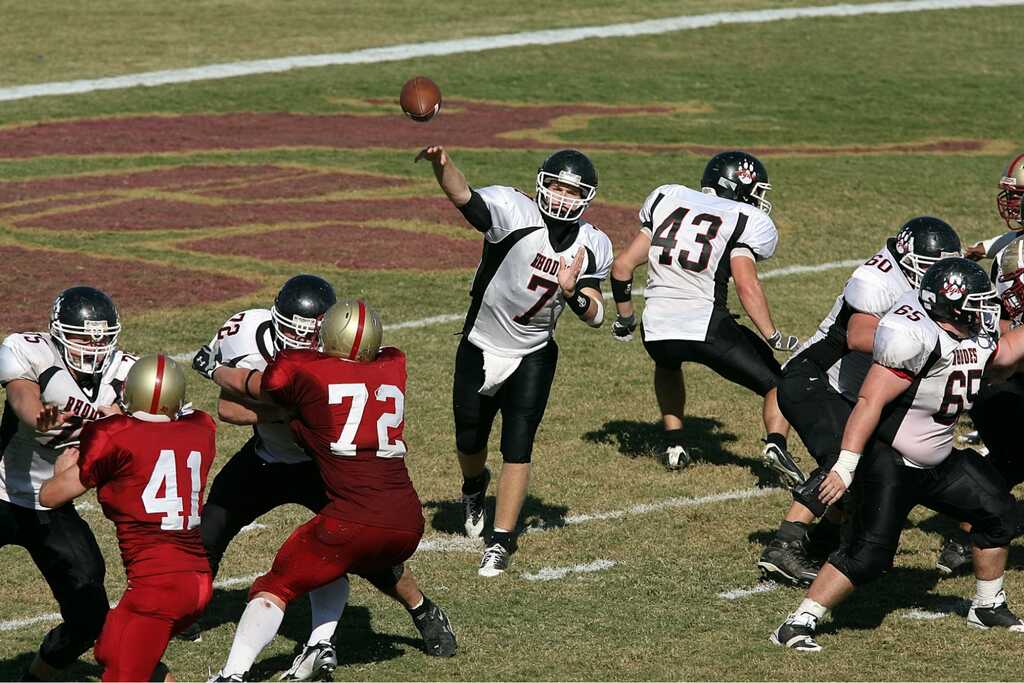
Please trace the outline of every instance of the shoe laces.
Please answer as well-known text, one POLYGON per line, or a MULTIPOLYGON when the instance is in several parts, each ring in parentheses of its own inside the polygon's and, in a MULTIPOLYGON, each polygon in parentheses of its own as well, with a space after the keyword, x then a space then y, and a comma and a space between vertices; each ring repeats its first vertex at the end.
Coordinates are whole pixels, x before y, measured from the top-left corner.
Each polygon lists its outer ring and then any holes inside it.
POLYGON ((804 612, 800 613, 792 613, 787 619, 787 623, 793 626, 800 626, 810 628, 812 631, 816 629, 817 621, 817 617, 809 612, 804 612))
POLYGON ((506 548, 500 544, 496 543, 485 549, 481 564, 493 563, 491 564, 499 564, 508 556, 508 552, 506 548))

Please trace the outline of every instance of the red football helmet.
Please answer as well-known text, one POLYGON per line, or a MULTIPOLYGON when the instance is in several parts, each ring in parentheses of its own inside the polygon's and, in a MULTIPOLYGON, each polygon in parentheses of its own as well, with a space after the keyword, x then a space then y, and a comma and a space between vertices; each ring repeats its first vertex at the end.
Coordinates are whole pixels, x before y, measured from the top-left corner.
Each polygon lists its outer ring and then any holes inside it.
POLYGON ((999 213, 1010 229, 1017 231, 1024 230, 1024 218, 1021 211, 1022 199, 1024 195, 1024 153, 1013 159, 1009 165, 999 183, 1000 190, 997 196, 997 205, 999 213))

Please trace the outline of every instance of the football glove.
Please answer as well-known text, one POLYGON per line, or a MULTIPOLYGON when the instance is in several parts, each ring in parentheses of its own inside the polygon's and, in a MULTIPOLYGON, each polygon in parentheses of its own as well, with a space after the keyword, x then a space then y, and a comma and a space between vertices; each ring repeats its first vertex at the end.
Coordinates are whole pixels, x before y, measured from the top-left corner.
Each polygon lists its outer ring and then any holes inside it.
POLYGON ((622 342, 630 342, 633 338, 633 333, 637 326, 635 314, 628 317, 618 315, 612 326, 612 333, 615 340, 622 342))
POLYGON ((219 345, 215 344, 212 345, 208 344, 202 346, 196 353, 192 360, 192 366, 194 370, 207 379, 212 380, 214 371, 222 365, 219 345))
POLYGON ((785 335, 777 329, 774 334, 766 340, 770 347, 774 350, 786 352, 793 352, 799 345, 799 338, 793 335, 785 335))

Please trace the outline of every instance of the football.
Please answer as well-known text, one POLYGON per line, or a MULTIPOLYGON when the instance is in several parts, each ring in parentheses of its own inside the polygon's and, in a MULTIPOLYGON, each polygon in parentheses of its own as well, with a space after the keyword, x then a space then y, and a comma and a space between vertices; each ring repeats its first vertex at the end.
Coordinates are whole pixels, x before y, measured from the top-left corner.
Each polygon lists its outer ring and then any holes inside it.
POLYGON ((429 78, 422 76, 418 76, 406 81, 401 90, 399 103, 404 113, 416 122, 426 122, 430 120, 440 111, 442 99, 441 92, 436 83, 429 78))

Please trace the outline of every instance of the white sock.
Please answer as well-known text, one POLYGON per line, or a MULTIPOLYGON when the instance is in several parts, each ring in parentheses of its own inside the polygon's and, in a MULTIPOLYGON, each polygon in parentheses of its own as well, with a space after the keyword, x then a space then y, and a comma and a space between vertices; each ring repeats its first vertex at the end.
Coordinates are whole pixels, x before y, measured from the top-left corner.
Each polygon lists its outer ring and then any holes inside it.
POLYGON ((973 606, 990 605, 995 603, 998 595, 1003 589, 1004 578, 1005 574, 994 580, 976 580, 976 593, 973 602, 973 606))
POLYGON ((342 576, 334 581, 318 588, 309 593, 311 609, 311 632, 307 641, 308 645, 330 640, 334 633, 349 596, 349 582, 346 576, 342 576))
POLYGON ((263 598, 255 598, 248 603, 239 622, 228 659, 222 671, 225 676, 246 673, 251 667, 259 653, 273 640, 282 622, 284 613, 277 605, 263 598))
POLYGON ((509 533, 509 530, 507 530, 502 528, 494 527, 493 531, 497 533, 509 533))
POLYGON ((809 598, 805 598, 795 612, 795 615, 805 614, 810 614, 815 617, 815 619, 819 621, 824 618, 828 611, 829 608, 809 598))

